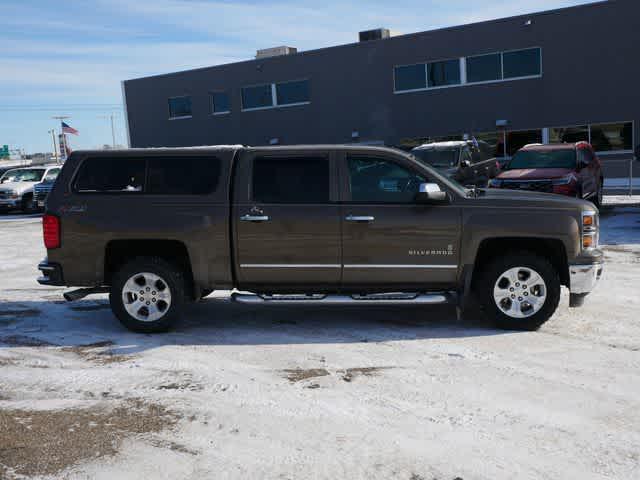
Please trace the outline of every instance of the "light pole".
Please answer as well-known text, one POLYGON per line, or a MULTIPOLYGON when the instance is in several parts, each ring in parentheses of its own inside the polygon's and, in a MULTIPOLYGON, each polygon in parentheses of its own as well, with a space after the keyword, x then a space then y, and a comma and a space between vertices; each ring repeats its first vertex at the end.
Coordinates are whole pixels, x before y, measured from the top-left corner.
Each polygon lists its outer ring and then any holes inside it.
POLYGON ((112 138, 112 148, 114 149, 116 148, 116 144, 115 129, 114 120, 115 114, 111 113, 112 114, 98 116, 98 118, 109 119, 110 121, 111 130, 112 138))
POLYGON ((52 129, 47 132, 51 134, 53 146, 53 155, 57 164, 59 163, 59 159, 57 147, 55 137, 55 129, 52 129))

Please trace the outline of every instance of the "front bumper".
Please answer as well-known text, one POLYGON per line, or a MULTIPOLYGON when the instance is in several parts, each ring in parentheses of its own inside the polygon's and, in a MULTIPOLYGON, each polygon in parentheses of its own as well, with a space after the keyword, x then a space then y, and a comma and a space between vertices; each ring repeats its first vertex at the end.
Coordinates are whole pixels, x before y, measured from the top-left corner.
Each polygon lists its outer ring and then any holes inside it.
POLYGON ((602 275, 604 266, 602 262, 586 264, 575 264, 569 266, 570 280, 570 293, 572 294, 585 295, 591 292, 595 287, 602 275))
POLYGON ((60 286, 64 286, 64 280, 63 273, 61 265, 54 263, 49 263, 47 259, 44 259, 38 266, 38 270, 40 270, 43 275, 37 279, 38 283, 42 285, 60 286))
POLYGON ((17 208, 20 204, 20 199, 0 199, 0 208, 17 208))

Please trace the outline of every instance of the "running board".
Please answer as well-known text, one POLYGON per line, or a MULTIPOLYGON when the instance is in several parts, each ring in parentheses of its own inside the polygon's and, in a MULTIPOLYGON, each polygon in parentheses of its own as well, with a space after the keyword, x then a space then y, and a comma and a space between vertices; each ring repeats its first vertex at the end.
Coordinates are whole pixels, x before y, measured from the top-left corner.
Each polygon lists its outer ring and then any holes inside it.
POLYGON ((452 303, 454 296, 446 291, 428 294, 402 293, 389 293, 365 295, 311 294, 275 294, 271 295, 261 294, 247 294, 233 293, 231 297, 232 301, 244 304, 259 304, 292 305, 298 304, 307 305, 342 305, 346 304, 359 305, 390 305, 439 304, 452 303))

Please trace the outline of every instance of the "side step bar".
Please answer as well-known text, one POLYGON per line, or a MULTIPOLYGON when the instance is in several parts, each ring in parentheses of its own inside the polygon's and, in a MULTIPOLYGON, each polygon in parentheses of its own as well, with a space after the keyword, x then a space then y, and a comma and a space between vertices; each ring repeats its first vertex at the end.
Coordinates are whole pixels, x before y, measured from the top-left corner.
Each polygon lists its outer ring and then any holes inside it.
POLYGON ((258 294, 249 294, 233 293, 231 297, 232 301, 244 304, 302 305, 342 305, 346 304, 357 305, 393 305, 438 304, 453 303, 455 295, 447 292, 438 292, 429 294, 401 293, 389 293, 365 295, 313 294, 283 294, 274 295, 258 294))

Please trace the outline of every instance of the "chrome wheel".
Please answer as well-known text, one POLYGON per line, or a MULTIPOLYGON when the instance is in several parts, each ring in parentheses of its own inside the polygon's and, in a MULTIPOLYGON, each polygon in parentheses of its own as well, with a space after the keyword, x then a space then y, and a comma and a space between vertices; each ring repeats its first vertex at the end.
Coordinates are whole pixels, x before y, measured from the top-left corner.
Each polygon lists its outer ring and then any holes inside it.
POLYGON ((166 281, 156 274, 145 272, 134 274, 129 278, 122 289, 122 298, 124 307, 129 315, 139 321, 146 322, 152 322, 160 319, 168 312, 171 305, 171 292, 166 281))
POLYGON ((547 287, 542 277, 533 269, 526 267, 515 267, 506 271, 498 277, 494 287, 494 300, 499 309, 508 316, 514 318, 524 318, 532 316, 542 308, 545 302, 547 294, 547 287))

